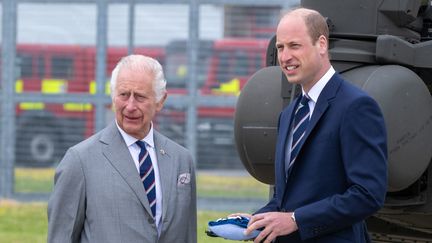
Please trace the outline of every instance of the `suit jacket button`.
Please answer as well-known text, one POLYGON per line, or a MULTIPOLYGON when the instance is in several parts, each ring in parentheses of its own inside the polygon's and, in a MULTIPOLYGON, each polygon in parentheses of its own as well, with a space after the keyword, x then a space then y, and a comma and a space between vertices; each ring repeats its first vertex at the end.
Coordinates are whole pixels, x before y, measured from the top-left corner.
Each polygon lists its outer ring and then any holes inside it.
POLYGON ((154 222, 153 218, 148 218, 148 222, 149 224, 153 224, 154 222))

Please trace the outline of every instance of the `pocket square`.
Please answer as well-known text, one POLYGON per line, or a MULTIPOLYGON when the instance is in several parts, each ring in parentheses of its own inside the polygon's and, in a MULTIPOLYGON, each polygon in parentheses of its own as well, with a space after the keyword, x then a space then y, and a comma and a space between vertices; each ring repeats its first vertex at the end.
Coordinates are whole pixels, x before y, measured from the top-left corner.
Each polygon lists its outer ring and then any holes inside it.
POLYGON ((178 176, 177 185, 185 185, 190 183, 191 178, 190 173, 183 173, 178 176))

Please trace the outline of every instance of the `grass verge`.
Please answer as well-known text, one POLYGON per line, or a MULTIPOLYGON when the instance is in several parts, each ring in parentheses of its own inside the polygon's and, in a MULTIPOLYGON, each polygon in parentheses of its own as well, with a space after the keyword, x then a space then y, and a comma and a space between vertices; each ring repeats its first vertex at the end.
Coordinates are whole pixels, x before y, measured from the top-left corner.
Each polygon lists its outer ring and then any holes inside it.
MULTIPOLYGON (((256 180, 250 176, 237 176, 200 172, 198 170, 197 177, 197 193, 198 197, 212 197, 235 198, 260 198, 264 199, 268 198, 268 186, 256 180)), ((15 186, 14 191, 21 193, 47 193, 51 192, 53 185, 54 169, 50 168, 15 168, 15 186)))
MULTIPOLYGON (((19 203, 12 201, 2 200, 4 201, 0 201, 0 236, 1 242, 10 243, 42 243, 46 242, 47 234, 47 224, 48 226, 46 210, 47 208, 47 203, 19 203)), ((221 217, 225 217, 228 213, 223 212, 205 211, 198 211, 198 225, 197 234, 199 243, 226 243, 227 241, 220 238, 208 237, 205 233, 207 226, 207 222, 221 217)))

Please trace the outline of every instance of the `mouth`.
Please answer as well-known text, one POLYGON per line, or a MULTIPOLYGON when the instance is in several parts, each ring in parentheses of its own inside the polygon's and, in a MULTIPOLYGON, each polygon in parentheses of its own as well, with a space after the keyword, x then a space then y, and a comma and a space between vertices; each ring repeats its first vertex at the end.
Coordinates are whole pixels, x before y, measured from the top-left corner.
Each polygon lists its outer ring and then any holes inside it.
POLYGON ((290 66, 285 66, 285 69, 288 71, 292 71, 298 68, 300 66, 298 65, 288 65, 290 66))
POLYGON ((124 118, 129 121, 135 121, 139 120, 139 117, 133 117, 124 115, 124 118))

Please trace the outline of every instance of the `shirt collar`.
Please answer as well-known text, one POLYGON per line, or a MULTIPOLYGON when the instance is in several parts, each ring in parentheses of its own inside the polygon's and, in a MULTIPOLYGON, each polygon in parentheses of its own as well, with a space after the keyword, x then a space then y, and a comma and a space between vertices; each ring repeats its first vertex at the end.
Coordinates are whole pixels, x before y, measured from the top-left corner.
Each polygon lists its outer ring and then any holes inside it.
MULTIPOLYGON (((122 129, 121 129, 116 120, 116 123, 117 127, 121 134, 127 146, 128 147, 134 144, 138 139, 128 134, 122 129)), ((153 124, 151 123, 150 129, 147 135, 140 141, 143 141, 149 146, 153 148, 154 147, 154 143, 153 134, 154 133, 153 128, 153 124)))
MULTIPOLYGON (((309 91, 306 95, 315 103, 316 103, 320 94, 333 75, 335 74, 335 71, 333 67, 331 65, 329 69, 321 78, 309 91)), ((303 89, 302 90, 303 95, 305 95, 305 93, 303 89)))

